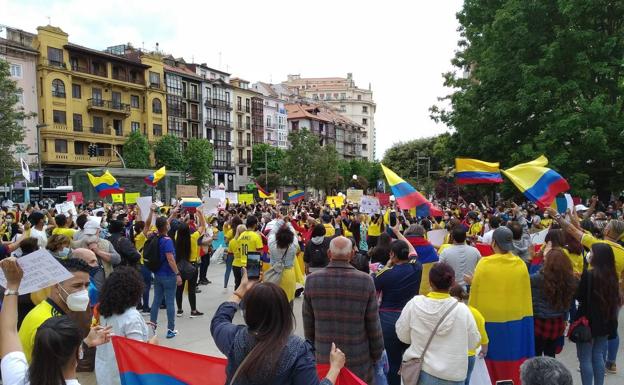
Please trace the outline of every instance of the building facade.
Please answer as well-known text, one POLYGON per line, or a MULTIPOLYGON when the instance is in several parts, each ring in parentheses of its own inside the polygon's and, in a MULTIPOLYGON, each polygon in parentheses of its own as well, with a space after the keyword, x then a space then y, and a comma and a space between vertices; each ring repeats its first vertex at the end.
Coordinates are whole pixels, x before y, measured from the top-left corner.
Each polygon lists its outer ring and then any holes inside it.
MULTIPOLYGON (((262 112, 256 107, 255 114, 252 115, 252 100, 256 97, 256 101, 263 96, 250 88, 249 82, 238 78, 230 78, 230 84, 233 90, 234 102, 233 110, 234 118, 234 144, 235 148, 234 157, 234 161, 236 169, 235 186, 235 190, 242 190, 252 181, 251 168, 253 146, 254 140, 252 126, 252 117, 256 118, 255 122, 257 123, 257 119, 262 116, 262 112)), ((256 126, 256 132, 260 131, 256 126)))
POLYGON ((287 142, 288 131, 287 124, 287 112, 285 106, 285 100, 280 98, 278 92, 269 84, 258 82, 253 85, 253 89, 263 94, 264 100, 264 142, 273 146, 285 149, 288 147, 287 142))
MULTIPOLYGON (((38 51, 32 48, 35 35, 21 30, 8 27, 4 27, 0 33, 0 58, 5 60, 9 63, 10 71, 10 78, 15 81, 21 90, 17 107, 23 109, 25 113, 38 113, 37 83, 36 68, 38 51)), ((30 118, 20 122, 24 128, 25 135, 22 145, 16 148, 16 157, 22 157, 30 164, 34 164, 37 160, 36 156, 27 153, 37 153, 37 122, 36 118, 30 118)))
POLYGON ((329 105, 342 115, 366 129, 361 134, 361 151, 367 159, 373 160, 375 156, 376 131, 375 120, 376 105, 373 99, 373 93, 369 84, 369 89, 363 89, 356 86, 351 73, 345 78, 332 77, 324 78, 303 78, 299 75, 288 75, 288 80, 282 84, 286 86, 291 90, 291 94, 295 94, 305 98, 310 99, 316 103, 321 103, 329 105))
POLYGON ((167 95, 167 120, 168 134, 176 136, 180 139, 184 150, 189 139, 199 139, 204 138, 203 113, 201 105, 202 97, 202 79, 191 69, 187 67, 186 63, 182 60, 169 56, 163 59, 164 63, 165 82, 167 95))
POLYGON ((88 167, 122 167, 123 145, 130 133, 136 131, 141 133, 152 143, 165 133, 167 111, 165 94, 163 65, 161 56, 145 53, 126 45, 111 47, 105 51, 99 51, 68 42, 68 34, 50 25, 36 28, 38 32, 32 46, 40 52, 37 63, 38 101, 38 120, 42 127, 40 131, 41 159, 44 166, 44 188, 70 184, 69 169, 88 167), (88 151, 91 145, 95 145, 96 155, 91 157, 88 151))

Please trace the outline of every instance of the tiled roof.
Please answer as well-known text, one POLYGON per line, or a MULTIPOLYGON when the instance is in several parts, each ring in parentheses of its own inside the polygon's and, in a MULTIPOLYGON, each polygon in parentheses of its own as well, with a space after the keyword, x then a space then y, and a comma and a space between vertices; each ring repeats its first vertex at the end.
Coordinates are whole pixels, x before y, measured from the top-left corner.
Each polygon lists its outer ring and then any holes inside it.
POLYGON ((176 73, 198 80, 203 81, 203 79, 193 71, 185 67, 178 67, 170 66, 165 64, 164 66, 164 70, 167 71, 176 73))

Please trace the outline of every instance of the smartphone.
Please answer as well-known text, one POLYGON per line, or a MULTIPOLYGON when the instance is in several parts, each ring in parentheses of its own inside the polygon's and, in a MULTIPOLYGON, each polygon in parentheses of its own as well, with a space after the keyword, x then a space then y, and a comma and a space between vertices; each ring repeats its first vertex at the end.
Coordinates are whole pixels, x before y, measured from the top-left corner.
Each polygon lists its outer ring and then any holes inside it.
POLYGON ((395 211, 394 210, 390 213, 389 217, 390 221, 390 226, 393 227, 396 225, 397 221, 397 216, 395 211))
POLYGON ((496 385, 514 385, 514 384, 513 380, 500 380, 502 381, 498 381, 497 380, 496 385))
POLYGON ((260 275, 261 262, 260 259, 260 254, 251 254, 247 256, 247 265, 246 267, 248 279, 252 280, 252 279, 256 280, 259 279, 260 275))

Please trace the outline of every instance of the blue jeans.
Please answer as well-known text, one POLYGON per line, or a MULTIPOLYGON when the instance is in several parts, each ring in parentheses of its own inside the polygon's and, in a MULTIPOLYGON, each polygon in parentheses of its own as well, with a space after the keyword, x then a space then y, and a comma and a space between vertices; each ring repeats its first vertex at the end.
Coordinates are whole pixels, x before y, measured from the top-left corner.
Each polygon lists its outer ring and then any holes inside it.
POLYGON ((227 288, 230 276, 232 271, 233 255, 228 254, 226 257, 226 266, 224 278, 224 288, 227 288))
POLYGON ((470 383, 471 374, 472 374, 475 364, 476 360, 476 356, 469 356, 468 359, 468 365, 467 376, 464 384, 467 385, 471 384, 470 383))
POLYGON ((175 329, 175 298, 177 286, 176 276, 163 276, 155 275, 154 282, 154 297, 151 308, 150 315, 150 321, 156 324, 160 305, 164 297, 166 306, 167 320, 167 327, 170 331, 175 329))
POLYGON ((438 378, 427 373, 421 370, 418 385, 464 385, 464 381, 450 381, 438 378))
POLYGON ((384 351, 380 360, 375 363, 374 367, 374 371, 375 385, 388 385, 387 379, 388 361, 386 352, 384 351))
POLYGON ((144 265, 140 265, 140 270, 144 283, 144 289, 142 299, 142 306, 143 310, 149 309, 149 299, 150 289, 152 284, 153 278, 151 270, 144 265))
POLYGON ((599 337, 595 337, 591 342, 585 343, 576 343, 577 354, 580 364, 582 385, 604 385, 605 367, 605 361, 604 356, 607 349, 607 336, 601 336, 599 337))
MULTIPOLYGON (((607 351, 605 357, 606 363, 610 363, 614 364, 616 361, 619 348, 619 344, 620 340, 616 329, 616 334, 612 336, 609 336, 607 344, 607 351)), ((619 319, 619 315, 621 308, 620 306, 617 311, 617 316, 619 319)))
POLYGON ((398 373, 402 360, 403 353, 410 346, 400 341, 397 336, 395 326, 401 312, 380 311, 379 314, 382 331, 383 335, 384 345, 388 357, 389 369, 387 374, 388 384, 391 385, 401 385, 401 380, 400 376, 398 373))

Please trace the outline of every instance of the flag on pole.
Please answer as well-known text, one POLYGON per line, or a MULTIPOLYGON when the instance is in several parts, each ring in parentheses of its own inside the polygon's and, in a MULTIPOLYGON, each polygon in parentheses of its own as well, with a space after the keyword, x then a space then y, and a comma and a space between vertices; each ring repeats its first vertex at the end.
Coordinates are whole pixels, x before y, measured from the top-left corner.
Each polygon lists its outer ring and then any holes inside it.
MULTIPOLYGON (((112 340, 122 385, 143 385, 166 384, 187 385, 226 384, 226 375, 227 359, 208 356, 199 354, 146 343, 113 335, 112 340)), ((336 385, 365 385, 365 383, 347 369, 343 368, 338 377, 336 385)), ((324 377, 329 369, 329 365, 317 365, 317 374, 324 377)))
POLYGON ((157 185, 157 184, 161 179, 165 177, 166 173, 166 167, 164 166, 159 169, 155 171, 152 175, 150 175, 144 178, 144 181, 149 185, 153 187, 157 185))
POLYGON ((288 194, 288 198, 290 203, 294 203, 302 200, 305 198, 305 194, 303 190, 294 190, 288 194))
POLYGON ((274 198, 274 194, 271 194, 267 193, 267 191, 261 187, 257 181, 255 183, 256 189, 257 187, 259 197, 262 199, 272 199, 274 198))
POLYGON ((29 167, 26 161, 22 158, 20 158, 21 169, 22 175, 25 179, 27 182, 31 182, 31 177, 29 167))
POLYGON ((401 209, 406 210, 416 208, 416 213, 418 216, 425 217, 430 215, 437 216, 442 215, 442 211, 431 203, 412 186, 387 167, 382 164, 381 166, 397 203, 401 209))
POLYGON ((508 177, 521 192, 530 200, 534 202, 540 207, 549 207, 553 202, 558 194, 569 190, 569 184, 560 174, 549 168, 545 167, 548 163, 548 159, 543 155, 534 160, 517 165, 507 170, 502 170, 503 174, 508 177))
POLYGON ((100 197, 104 197, 112 194, 116 194, 123 193, 124 189, 120 187, 119 183, 116 180, 107 169, 99 178, 87 172, 87 174, 91 183, 100 197))
POLYGON ((455 176, 457 184, 483 184, 502 183, 503 181, 500 171, 498 162, 492 163, 474 159, 470 159, 456 158, 455 161, 456 167, 455 176))

